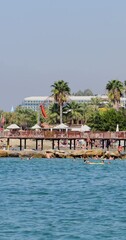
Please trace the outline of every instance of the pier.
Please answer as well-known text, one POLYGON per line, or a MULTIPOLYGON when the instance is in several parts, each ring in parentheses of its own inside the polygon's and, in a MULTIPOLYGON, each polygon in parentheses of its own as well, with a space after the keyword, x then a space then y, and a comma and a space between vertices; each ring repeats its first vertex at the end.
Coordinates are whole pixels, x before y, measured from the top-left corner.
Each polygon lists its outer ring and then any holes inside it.
POLYGON ((69 148, 72 149, 72 147, 75 151, 77 147, 77 141, 82 140, 86 141, 86 147, 91 149, 95 146, 97 141, 101 142, 100 143, 100 147, 103 149, 108 148, 111 143, 116 142, 118 146, 121 146, 123 142, 124 151, 126 148, 126 131, 120 132, 84 132, 68 131, 63 132, 57 131, 48 131, 40 130, 41 131, 26 130, 24 131, 22 130, 13 132, 5 131, 0 132, 0 139, 6 139, 7 142, 7 146, 9 146, 10 142, 11 139, 15 139, 19 140, 19 142, 20 150, 25 149, 27 149, 27 139, 31 139, 35 141, 35 149, 38 150, 38 143, 42 151, 43 149, 43 145, 44 141, 48 140, 52 142, 52 149, 56 148, 55 147, 55 143, 57 144, 57 148, 59 151, 60 147, 60 142, 64 140, 64 141, 69 142, 69 148))

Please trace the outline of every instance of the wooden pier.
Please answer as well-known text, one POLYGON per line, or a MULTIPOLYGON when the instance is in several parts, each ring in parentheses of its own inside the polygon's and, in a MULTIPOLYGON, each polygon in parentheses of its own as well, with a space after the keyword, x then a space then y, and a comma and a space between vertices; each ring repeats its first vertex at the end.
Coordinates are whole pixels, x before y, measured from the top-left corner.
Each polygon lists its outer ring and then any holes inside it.
POLYGON ((40 143, 41 141, 40 147, 42 151, 43 149, 43 142, 47 140, 53 141, 52 142, 52 149, 56 148, 55 147, 55 143, 57 143, 57 148, 60 149, 60 141, 62 140, 69 141, 69 148, 72 149, 76 149, 78 140, 84 140, 88 148, 90 146, 91 150, 96 142, 97 141, 99 141, 101 145, 102 150, 103 149, 107 147, 108 148, 111 143, 116 141, 118 144, 118 146, 122 145, 122 140, 123 142, 124 151, 126 148, 126 131, 120 132, 78 132, 70 131, 66 132, 54 131, 39 131, 27 130, 25 131, 20 131, 10 132, 4 131, 0 132, 0 139, 6 139, 7 141, 7 146, 9 146, 11 138, 12 139, 18 139, 20 142, 19 147, 20 145, 20 150, 25 149, 27 149, 27 139, 31 139, 35 140, 35 149, 38 150, 38 143, 40 143))

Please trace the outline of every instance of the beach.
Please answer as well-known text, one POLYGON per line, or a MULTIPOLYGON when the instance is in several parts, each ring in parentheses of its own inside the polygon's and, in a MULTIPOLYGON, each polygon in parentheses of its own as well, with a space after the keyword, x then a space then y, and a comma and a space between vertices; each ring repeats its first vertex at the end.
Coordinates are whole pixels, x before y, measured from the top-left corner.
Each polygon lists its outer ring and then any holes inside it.
MULTIPOLYGON (((20 144, 20 140, 18 139, 10 139, 9 149, 12 150, 19 150, 20 144)), ((27 139, 27 147, 28 151, 30 148, 30 150, 35 149, 36 145, 35 141, 31 139, 27 139)), ((45 142, 44 140, 43 148, 44 146, 44 150, 49 149, 53 148, 52 147, 52 145, 51 141, 47 140, 45 142)), ((2 139, 0 142, 0 148, 6 150, 8 148, 6 139, 2 139)), ((38 149, 39 151, 41 147, 39 143, 38 145, 38 149)))

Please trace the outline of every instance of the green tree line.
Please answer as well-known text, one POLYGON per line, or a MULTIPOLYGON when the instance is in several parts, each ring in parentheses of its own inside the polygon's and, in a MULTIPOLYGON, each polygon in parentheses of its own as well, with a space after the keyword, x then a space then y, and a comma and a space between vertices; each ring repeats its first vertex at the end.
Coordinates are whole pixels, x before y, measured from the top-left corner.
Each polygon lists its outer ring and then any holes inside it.
MULTIPOLYGON (((46 109, 47 116, 46 120, 40 113, 40 121, 41 123, 46 121, 48 124, 52 124, 65 123, 70 125, 79 124, 86 124, 90 126, 93 131, 116 131, 116 125, 119 124, 119 130, 121 131, 126 130, 126 109, 120 106, 120 98, 126 94, 126 81, 122 82, 118 80, 111 80, 106 84, 106 88, 108 96, 108 101, 105 103, 100 99, 96 97, 91 99, 90 103, 78 103, 73 101, 69 101, 69 97, 71 93, 71 89, 69 88, 68 83, 62 80, 57 80, 51 87, 51 96, 53 96, 55 101, 46 109)), ((4 127, 5 127, 13 123, 15 123, 24 129, 31 127, 38 122, 38 113, 30 109, 26 109, 21 107, 17 107, 13 113, 0 111, 1 120, 3 116, 5 120, 4 127)))

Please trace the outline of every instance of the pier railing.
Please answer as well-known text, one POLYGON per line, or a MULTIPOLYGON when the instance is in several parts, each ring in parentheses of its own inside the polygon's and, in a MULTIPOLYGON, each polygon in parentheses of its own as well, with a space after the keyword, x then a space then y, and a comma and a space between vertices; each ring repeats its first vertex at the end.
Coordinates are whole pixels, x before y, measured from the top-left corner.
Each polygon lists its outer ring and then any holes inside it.
POLYGON ((28 139, 32 138, 49 139, 86 139, 119 139, 126 140, 126 131, 118 132, 80 132, 70 131, 66 132, 54 131, 46 131, 40 130, 42 131, 24 130, 26 131, 1 131, 0 134, 0 138, 30 138, 28 139))

